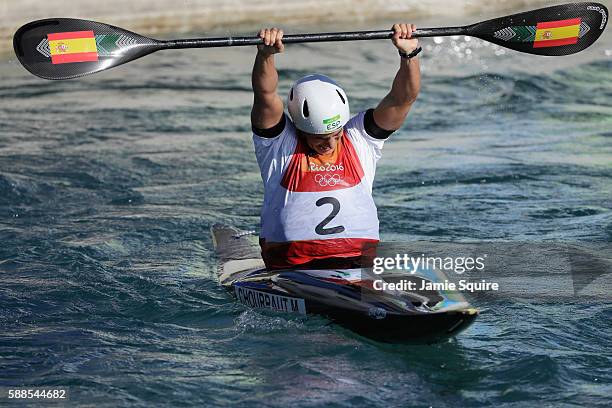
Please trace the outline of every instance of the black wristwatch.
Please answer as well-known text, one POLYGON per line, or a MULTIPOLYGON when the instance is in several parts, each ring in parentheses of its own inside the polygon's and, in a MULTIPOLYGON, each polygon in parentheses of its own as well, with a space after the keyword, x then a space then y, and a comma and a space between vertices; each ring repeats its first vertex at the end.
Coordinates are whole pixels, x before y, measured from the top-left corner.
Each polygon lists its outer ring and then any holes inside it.
POLYGON ((398 52, 401 58, 410 60, 412 58, 416 56, 422 51, 422 47, 418 47, 411 52, 410 53, 406 53, 401 50, 398 50, 398 52))

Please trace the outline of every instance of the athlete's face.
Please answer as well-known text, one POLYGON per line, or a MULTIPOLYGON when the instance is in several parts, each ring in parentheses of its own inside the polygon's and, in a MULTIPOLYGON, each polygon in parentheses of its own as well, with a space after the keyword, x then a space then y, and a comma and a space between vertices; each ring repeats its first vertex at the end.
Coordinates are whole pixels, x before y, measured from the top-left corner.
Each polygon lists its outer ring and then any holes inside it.
POLYGON ((334 132, 326 134, 312 134, 304 132, 300 132, 305 136, 304 138, 309 147, 314 150, 318 154, 324 155, 330 154, 335 150, 340 139, 342 136, 343 130, 342 128, 334 132))

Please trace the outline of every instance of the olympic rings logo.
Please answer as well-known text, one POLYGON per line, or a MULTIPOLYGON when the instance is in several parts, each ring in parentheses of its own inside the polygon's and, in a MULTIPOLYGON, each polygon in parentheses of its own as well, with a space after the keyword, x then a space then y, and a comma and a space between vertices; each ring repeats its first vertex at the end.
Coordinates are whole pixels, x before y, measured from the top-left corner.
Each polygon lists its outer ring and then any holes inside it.
POLYGON ((314 178, 315 182, 316 182, 322 187, 330 186, 331 187, 336 186, 336 185, 341 183, 342 182, 341 178, 339 174, 335 174, 331 175, 327 174, 321 175, 322 174, 317 174, 314 178))

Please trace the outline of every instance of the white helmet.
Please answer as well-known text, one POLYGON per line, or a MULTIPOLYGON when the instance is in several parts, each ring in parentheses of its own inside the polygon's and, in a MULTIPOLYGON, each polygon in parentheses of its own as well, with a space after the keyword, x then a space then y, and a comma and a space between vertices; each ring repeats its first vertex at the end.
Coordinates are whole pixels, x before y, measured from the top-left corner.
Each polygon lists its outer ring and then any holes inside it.
POLYGON ((336 82, 326 76, 318 74, 312 74, 299 79, 292 87, 289 93, 287 104, 290 117, 297 128, 305 132, 313 134, 324 134, 333 132, 341 128, 348 122, 350 115, 348 100, 345 93, 336 82))

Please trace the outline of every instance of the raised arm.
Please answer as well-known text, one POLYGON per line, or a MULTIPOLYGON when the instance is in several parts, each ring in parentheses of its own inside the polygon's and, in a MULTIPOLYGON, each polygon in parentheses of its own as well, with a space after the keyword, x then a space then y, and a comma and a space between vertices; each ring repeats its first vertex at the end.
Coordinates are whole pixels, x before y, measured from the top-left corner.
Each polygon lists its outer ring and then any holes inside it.
POLYGON ((281 119, 283 112, 283 102, 277 92, 278 80, 278 74, 275 67, 274 54, 283 52, 284 46, 282 42, 283 31, 276 28, 270 29, 262 29, 258 35, 264 39, 264 45, 257 45, 258 50, 252 73, 252 86, 254 94, 254 100, 251 115, 251 120, 252 126, 258 129, 268 129, 274 127, 281 119))
MULTIPOLYGON (((396 130, 401 127, 412 105, 415 101, 418 95, 420 87, 420 69, 418 57, 407 58, 403 55, 400 59, 400 67, 394 79, 390 92, 386 95, 375 109, 373 114, 375 123, 381 128, 388 130, 396 130)), ((407 55, 414 51, 418 48, 418 39, 411 39, 411 32, 416 30, 416 26, 408 24, 395 24, 393 27, 395 34, 392 39, 393 43, 400 52, 407 55)))

